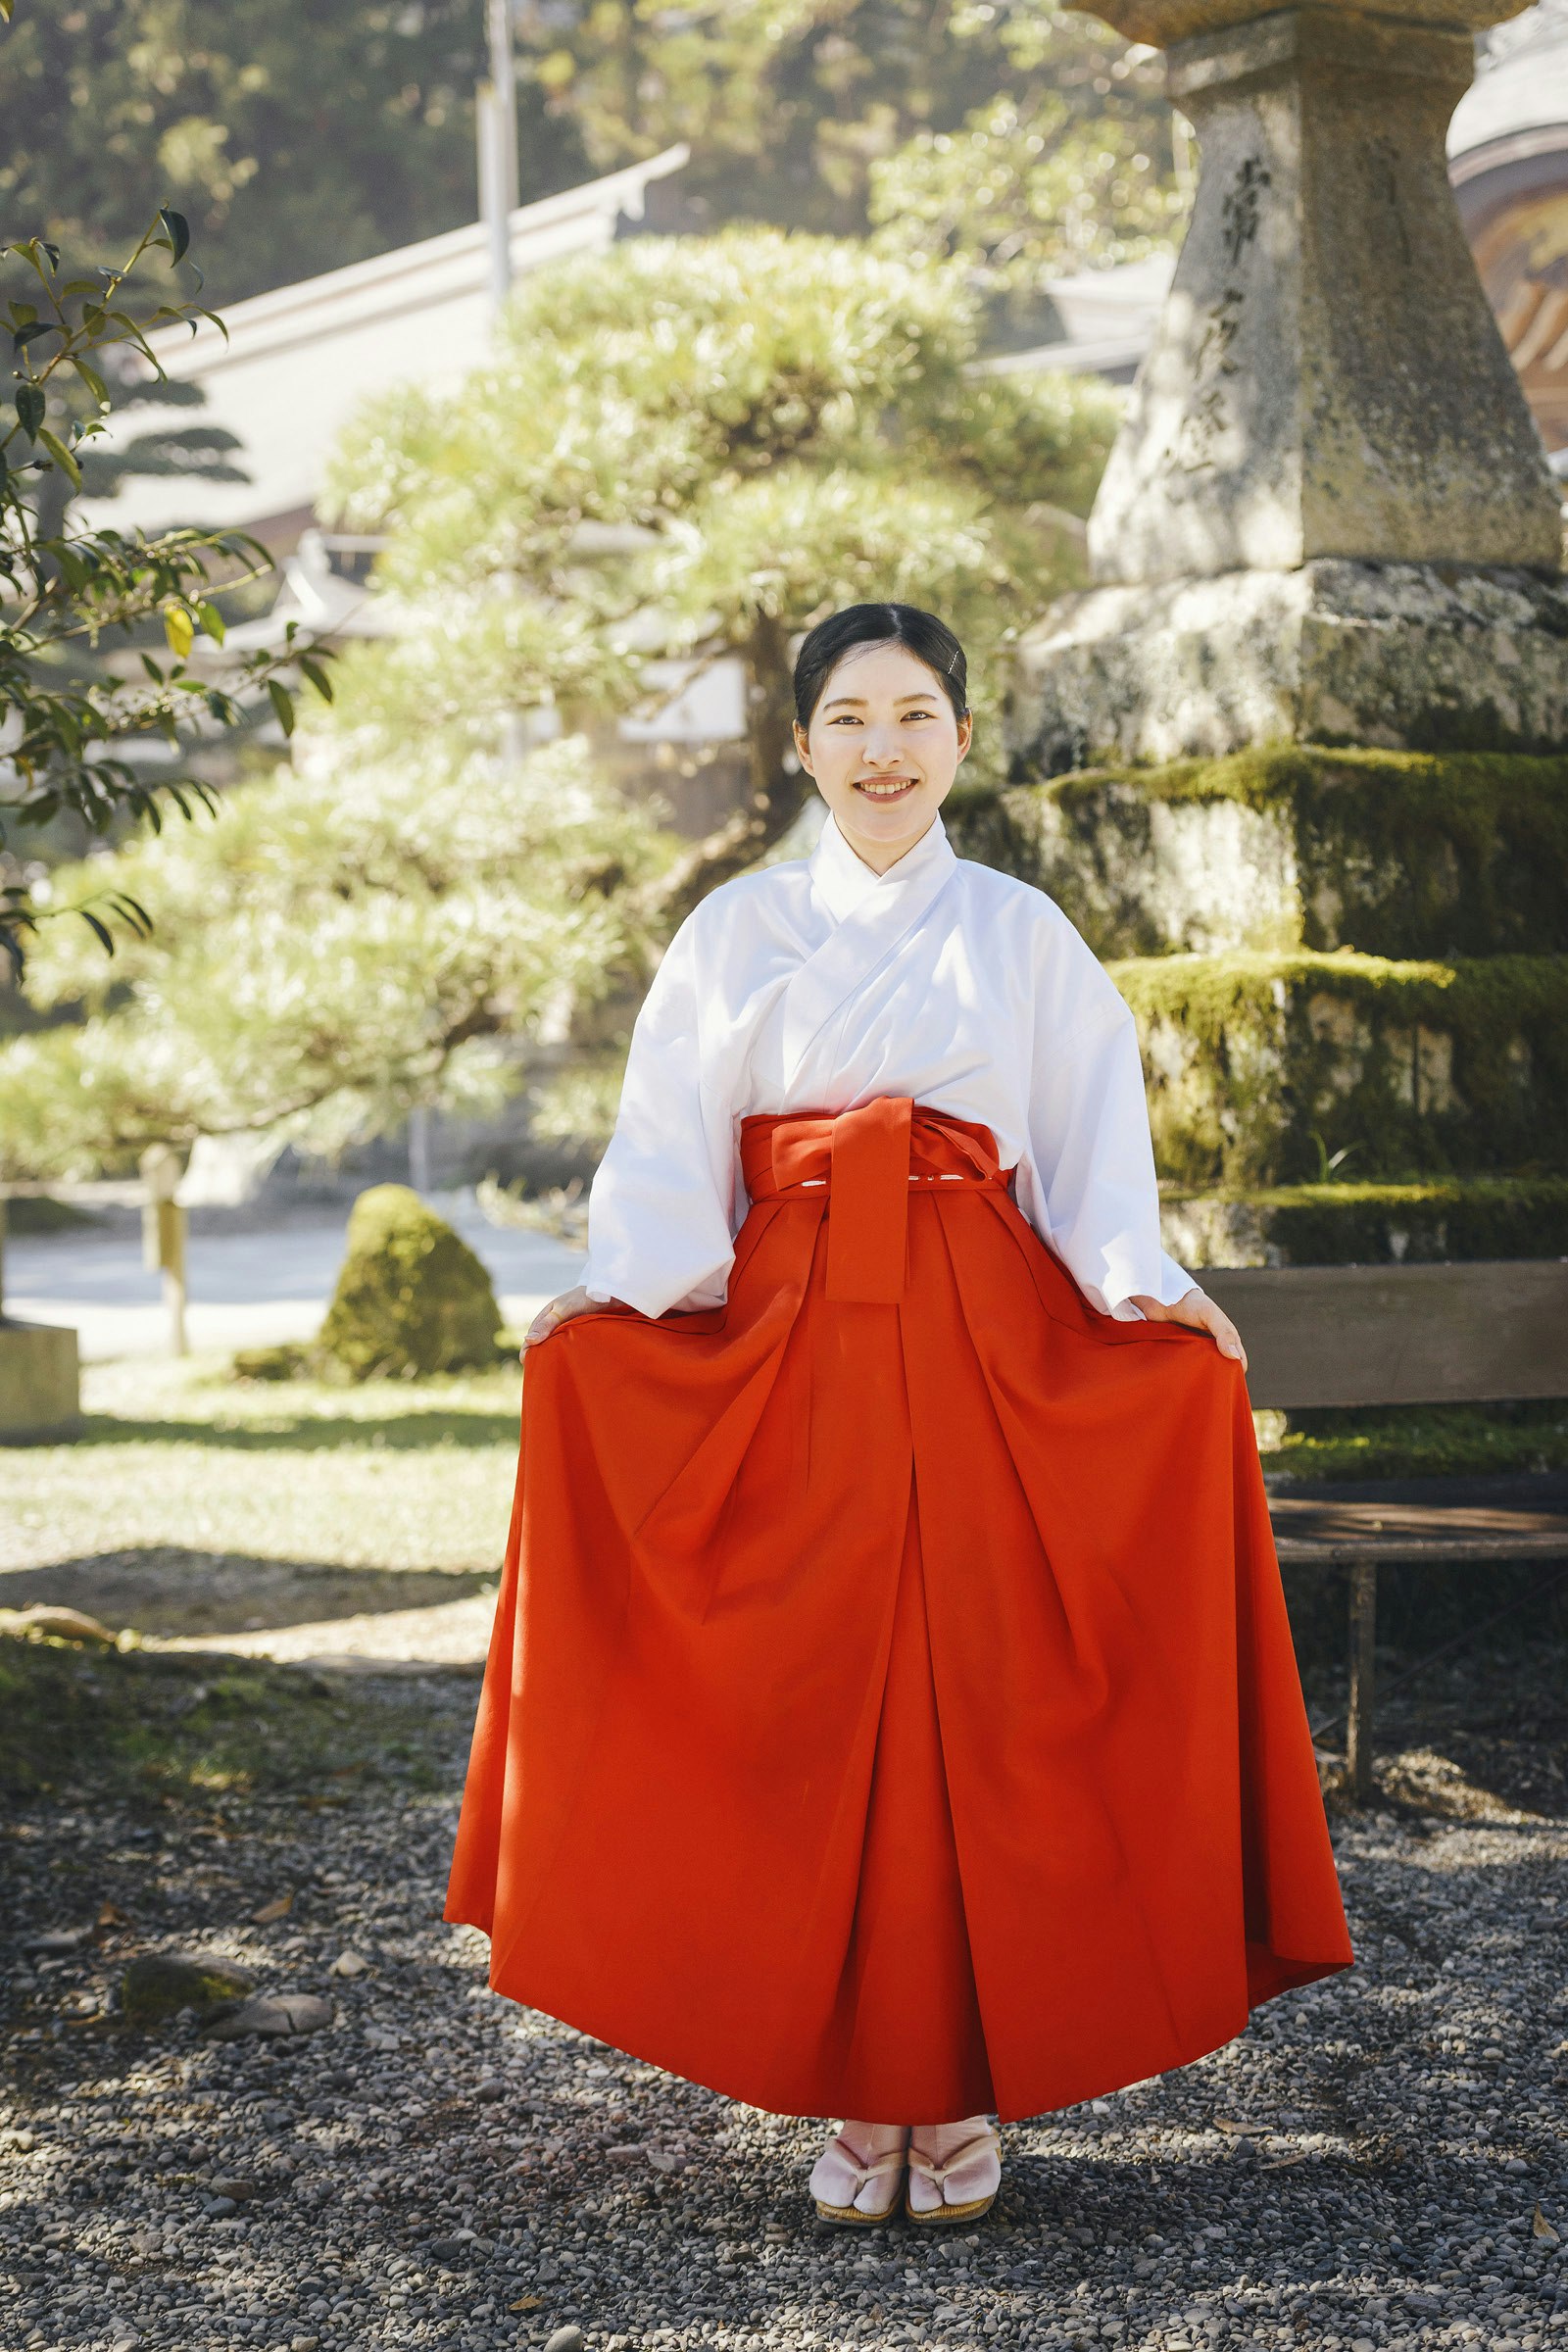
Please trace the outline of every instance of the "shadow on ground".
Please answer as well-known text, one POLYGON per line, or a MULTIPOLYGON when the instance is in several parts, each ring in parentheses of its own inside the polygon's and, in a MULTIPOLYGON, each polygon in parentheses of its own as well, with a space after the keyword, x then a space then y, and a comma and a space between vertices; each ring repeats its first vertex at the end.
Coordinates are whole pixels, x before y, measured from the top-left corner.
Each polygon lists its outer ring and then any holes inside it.
POLYGON ((38 1603, 69 1606, 85 1612, 116 1633, 127 1628, 155 1638, 220 1637, 445 1606, 487 1592, 496 1581, 490 1572, 393 1570, 316 1565, 308 1562, 154 1546, 69 1559, 0 1574, 0 1607, 24 1608, 38 1603))
POLYGON ((239 1451, 321 1451, 343 1448, 384 1447, 389 1450, 416 1452, 440 1447, 482 1448, 517 1444, 518 1410, 451 1409, 411 1412, 398 1406, 394 1391, 383 1413, 367 1411, 339 1416, 293 1408, 280 1400, 277 1412, 261 1419, 227 1422, 191 1418, 141 1419, 89 1412, 72 1443, 80 1449, 104 1445, 172 1444, 239 1451))

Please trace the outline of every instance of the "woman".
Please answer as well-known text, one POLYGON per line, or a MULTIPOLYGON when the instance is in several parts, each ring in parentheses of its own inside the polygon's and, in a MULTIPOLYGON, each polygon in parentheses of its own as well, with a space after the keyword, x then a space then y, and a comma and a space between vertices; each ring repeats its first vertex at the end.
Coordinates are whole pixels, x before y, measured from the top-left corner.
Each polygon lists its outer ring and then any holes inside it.
POLYGON ((677 931, 637 1021, 617 1126, 592 1191, 587 1280, 544 1309, 527 1333, 523 1440, 511 1537, 446 1912, 490 1932, 494 1987, 716 2090, 780 2113, 846 2117, 810 2176, 817 2213, 834 2222, 972 2220, 1000 2184, 999 2121, 1067 2105, 1195 2059, 1236 2035, 1254 2003, 1351 1962, 1275 1558, 1235 1328, 1160 1247, 1154 1171, 1132 1016, 1078 934, 1042 892, 954 856, 938 812, 972 739, 962 648, 937 618, 898 604, 849 608, 808 634, 797 662, 797 750, 830 811, 816 852, 718 888, 677 931))

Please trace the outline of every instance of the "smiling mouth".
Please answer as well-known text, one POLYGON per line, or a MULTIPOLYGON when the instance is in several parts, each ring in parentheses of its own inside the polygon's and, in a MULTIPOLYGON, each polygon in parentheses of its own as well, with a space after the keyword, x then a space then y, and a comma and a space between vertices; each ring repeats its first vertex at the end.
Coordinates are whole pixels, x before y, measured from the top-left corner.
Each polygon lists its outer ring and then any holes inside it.
POLYGON ((857 780, 855 789, 871 798, 881 801, 887 801, 904 796, 917 788, 917 779, 907 775, 857 780))

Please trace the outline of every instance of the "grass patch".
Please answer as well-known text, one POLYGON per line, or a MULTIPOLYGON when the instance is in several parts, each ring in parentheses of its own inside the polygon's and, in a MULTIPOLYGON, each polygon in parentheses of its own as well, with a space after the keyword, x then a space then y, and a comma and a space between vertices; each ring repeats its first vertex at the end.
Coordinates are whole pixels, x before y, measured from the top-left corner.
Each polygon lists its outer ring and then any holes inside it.
POLYGON ((352 1700, 318 1674, 260 1660, 143 1652, 86 1651, 60 1642, 0 1636, 0 1793, 13 1800, 84 1789, 99 1790, 149 1814, 174 1807, 212 1818, 241 1799, 292 1796, 310 1808, 341 1802, 356 1789, 376 1782, 422 1789, 444 1785, 447 1767, 429 1754, 433 1709, 429 1694, 403 1684, 355 1685, 352 1700))
POLYGON ((1393 1479, 1551 1471, 1568 1468, 1568 1400, 1534 1400, 1486 1406, 1438 1405, 1386 1408, 1315 1408, 1288 1413, 1283 1437, 1270 1432, 1261 1455, 1265 1472, 1318 1481, 1393 1479))
POLYGON ((18 1568, 149 1550, 230 1555, 331 1566, 495 1572, 504 1543, 517 1451, 520 1370, 515 1363, 489 1373, 365 1386, 236 1384, 227 1377, 226 1358, 87 1366, 83 1381, 84 1430, 74 1443, 0 1449, 0 1566, 18 1568))

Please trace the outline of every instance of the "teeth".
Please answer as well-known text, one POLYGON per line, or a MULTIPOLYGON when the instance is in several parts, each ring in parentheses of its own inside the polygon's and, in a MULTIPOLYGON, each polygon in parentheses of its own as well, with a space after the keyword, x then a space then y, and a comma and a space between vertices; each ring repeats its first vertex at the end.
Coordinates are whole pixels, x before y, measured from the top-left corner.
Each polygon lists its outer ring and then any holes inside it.
POLYGON ((911 787, 913 779, 902 778, 879 784, 861 780, 858 788, 873 797, 894 797, 911 787))

